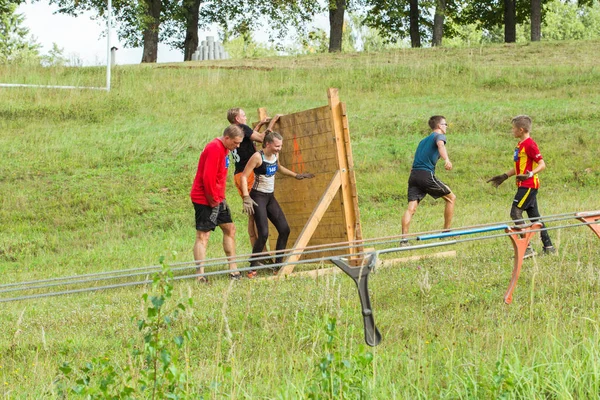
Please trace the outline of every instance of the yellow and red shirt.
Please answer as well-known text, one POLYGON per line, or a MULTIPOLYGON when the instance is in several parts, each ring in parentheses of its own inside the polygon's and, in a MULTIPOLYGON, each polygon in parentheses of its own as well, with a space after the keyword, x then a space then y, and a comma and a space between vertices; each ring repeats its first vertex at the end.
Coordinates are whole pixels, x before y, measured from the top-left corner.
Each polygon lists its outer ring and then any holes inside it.
MULTIPOLYGON (((520 142, 519 142, 514 152, 515 171, 517 175, 522 174, 526 174, 536 168, 539 162, 543 158, 535 141, 530 137, 520 142)), ((516 181, 518 187, 524 187, 538 189, 540 184, 538 175, 536 173, 533 177, 523 181, 516 181)))

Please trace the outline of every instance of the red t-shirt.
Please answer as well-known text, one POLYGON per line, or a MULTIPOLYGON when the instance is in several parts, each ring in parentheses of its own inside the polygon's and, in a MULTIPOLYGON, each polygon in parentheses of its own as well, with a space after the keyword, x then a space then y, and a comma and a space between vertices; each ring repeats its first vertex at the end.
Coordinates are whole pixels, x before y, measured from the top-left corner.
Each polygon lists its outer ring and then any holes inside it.
POLYGON ((215 207, 225 199, 226 178, 229 165, 229 151, 218 137, 208 143, 200 155, 197 172, 192 187, 190 194, 192 202, 199 204, 215 207))
MULTIPOLYGON (((543 158, 535 141, 530 137, 517 144, 514 154, 515 169, 516 175, 525 174, 533 170, 543 158)), ((516 181, 518 187, 524 187, 538 189, 540 184, 538 175, 536 173, 533 177, 523 181, 516 181)))

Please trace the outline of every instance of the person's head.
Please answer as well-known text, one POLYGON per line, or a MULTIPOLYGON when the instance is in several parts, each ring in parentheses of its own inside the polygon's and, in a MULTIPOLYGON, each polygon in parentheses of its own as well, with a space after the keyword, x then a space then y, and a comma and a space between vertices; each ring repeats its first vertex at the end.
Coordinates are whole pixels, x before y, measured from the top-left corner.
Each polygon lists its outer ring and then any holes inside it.
POLYGON ((243 140, 244 134, 242 129, 237 125, 231 124, 224 130, 223 134, 222 141, 225 147, 229 150, 233 150, 239 147, 243 140))
POLYGON ((266 134, 263 140, 263 148, 270 153, 279 153, 282 147, 283 137, 277 132, 272 131, 266 134))
POLYGON ((526 115, 519 115, 511 119, 513 133, 514 137, 520 137, 531 132, 532 125, 532 121, 530 117, 526 115))
POLYGON ((446 133, 447 127, 447 125, 445 117, 440 115, 435 115, 431 117, 430 118, 428 122, 430 128, 434 131, 439 131, 443 133, 446 133))
POLYGON ((247 118, 245 113, 243 109, 239 108, 230 108, 227 113, 227 117, 228 121, 232 124, 247 124, 247 118))

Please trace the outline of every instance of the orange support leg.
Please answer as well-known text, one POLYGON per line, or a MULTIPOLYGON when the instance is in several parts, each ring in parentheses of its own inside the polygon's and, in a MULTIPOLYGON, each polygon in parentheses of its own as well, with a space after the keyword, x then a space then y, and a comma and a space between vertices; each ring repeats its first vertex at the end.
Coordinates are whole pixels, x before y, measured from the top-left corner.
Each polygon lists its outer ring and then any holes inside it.
POLYGON ((512 296, 518 280, 523 262, 523 257, 528 246, 531 238, 536 233, 536 230, 541 229, 542 224, 537 222, 528 226, 520 228, 516 227, 510 227, 505 229, 505 233, 511 233, 508 237, 512 240, 514 251, 514 266, 510 283, 504 297, 504 301, 507 305, 512 303, 512 296))
POLYGON ((575 214, 576 218, 581 221, 589 224, 588 226, 592 229, 595 234, 600 238, 600 225, 597 224, 600 222, 600 211, 595 211, 593 212, 583 212, 575 214))

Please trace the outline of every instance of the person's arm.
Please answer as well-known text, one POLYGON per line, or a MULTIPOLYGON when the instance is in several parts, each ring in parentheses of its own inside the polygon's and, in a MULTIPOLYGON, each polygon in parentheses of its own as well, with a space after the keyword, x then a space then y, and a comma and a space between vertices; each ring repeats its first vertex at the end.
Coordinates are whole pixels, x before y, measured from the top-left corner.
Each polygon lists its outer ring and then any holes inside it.
POLYGON ((211 207, 216 207, 220 203, 215 200, 217 189, 217 175, 220 164, 224 161, 218 151, 207 151, 206 158, 203 170, 203 175, 202 180, 206 199, 211 207))
POLYGON ((259 122, 253 130, 251 137, 250 135, 250 140, 262 143, 263 142, 266 131, 264 132, 259 132, 259 130, 263 125, 267 123, 267 118, 264 118, 259 122))
POLYGON ((244 169, 240 178, 240 183, 243 197, 249 196, 248 185, 248 178, 255 168, 259 167, 262 163, 261 157, 259 152, 255 152, 250 158, 244 169))
POLYGON ((543 159, 540 159, 536 168, 524 174, 520 174, 516 176, 516 180, 523 181, 533 177, 536 174, 542 171, 546 168, 546 165, 543 159))
POLYGON ((490 183, 491 182, 493 186, 497 188, 499 186, 506 180, 510 177, 514 175, 515 175, 515 171, 514 167, 512 168, 506 172, 500 175, 495 176, 490 179, 486 181, 486 183, 490 183))
POLYGON ((257 206, 257 203, 249 196, 248 185, 248 178, 254 169, 262 164, 260 153, 256 152, 252 156, 249 160, 240 178, 240 184, 242 192, 243 202, 243 212, 249 215, 254 215, 254 206, 257 206))
POLYGON ((292 171, 284 167, 280 164, 278 159, 278 171, 282 173, 284 175, 292 177, 299 180, 305 179, 310 179, 314 177, 314 174, 310 173, 303 173, 299 174, 292 171))
POLYGON ((445 161, 445 165, 444 166, 446 170, 451 170, 452 168, 452 164, 449 158, 449 156, 447 150, 445 146, 445 142, 442 140, 438 140, 436 144, 441 158, 445 161))

